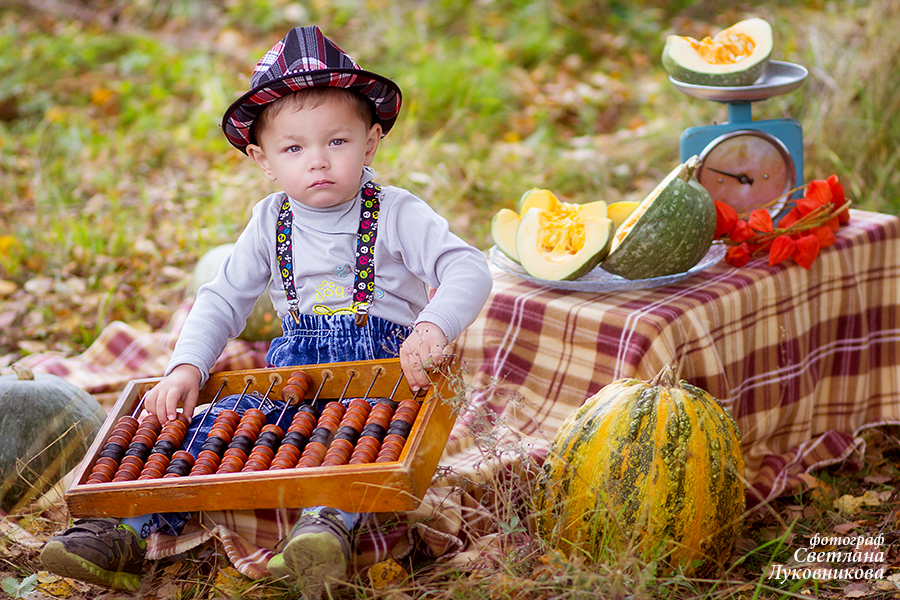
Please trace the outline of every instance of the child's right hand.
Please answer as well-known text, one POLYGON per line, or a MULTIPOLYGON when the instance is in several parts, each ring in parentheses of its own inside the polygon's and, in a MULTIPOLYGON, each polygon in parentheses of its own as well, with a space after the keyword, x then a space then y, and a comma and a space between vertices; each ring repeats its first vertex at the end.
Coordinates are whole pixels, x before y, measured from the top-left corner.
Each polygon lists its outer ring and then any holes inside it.
POLYGON ((202 374, 197 367, 187 364, 181 364, 176 367, 144 396, 144 408, 149 412, 164 421, 176 418, 177 408, 181 403, 185 417, 191 417, 198 401, 199 395, 199 387, 202 380, 202 374))

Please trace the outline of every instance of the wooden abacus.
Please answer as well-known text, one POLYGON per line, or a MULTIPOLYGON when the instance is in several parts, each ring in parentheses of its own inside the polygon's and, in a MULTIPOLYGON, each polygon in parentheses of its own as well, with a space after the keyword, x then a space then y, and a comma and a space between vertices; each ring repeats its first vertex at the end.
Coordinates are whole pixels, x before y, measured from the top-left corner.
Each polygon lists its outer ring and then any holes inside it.
POLYGON ((408 388, 397 359, 213 373, 200 393, 200 404, 214 405, 221 398, 239 393, 254 399, 284 399, 287 403, 273 424, 266 425, 263 412, 252 407, 241 414, 227 408, 217 414, 197 456, 178 449, 185 441, 189 421, 181 415, 165 424, 142 410, 142 397, 160 378, 134 380, 127 385, 77 470, 65 497, 71 514, 78 517, 126 517, 156 512, 290 508, 324 505, 358 513, 415 510, 429 484, 456 417, 453 408, 443 399, 452 394, 445 377, 437 371, 431 374, 433 386, 415 396, 408 388), (281 423, 289 405, 298 408, 290 422, 281 423))

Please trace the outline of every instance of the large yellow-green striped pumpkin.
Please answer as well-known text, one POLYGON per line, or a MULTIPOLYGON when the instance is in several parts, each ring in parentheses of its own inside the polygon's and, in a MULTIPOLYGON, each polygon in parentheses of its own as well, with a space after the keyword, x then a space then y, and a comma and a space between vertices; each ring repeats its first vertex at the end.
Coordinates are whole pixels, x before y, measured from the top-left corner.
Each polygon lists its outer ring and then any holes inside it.
POLYGON ((567 553, 578 552, 598 562, 623 551, 637 552, 644 560, 658 560, 665 573, 681 566, 688 575, 708 576, 718 572, 728 559, 741 525, 745 503, 740 433, 730 414, 707 392, 678 379, 668 365, 651 382, 623 378, 604 387, 568 417, 555 436, 541 475, 537 478, 535 498, 538 532, 550 543, 567 553))

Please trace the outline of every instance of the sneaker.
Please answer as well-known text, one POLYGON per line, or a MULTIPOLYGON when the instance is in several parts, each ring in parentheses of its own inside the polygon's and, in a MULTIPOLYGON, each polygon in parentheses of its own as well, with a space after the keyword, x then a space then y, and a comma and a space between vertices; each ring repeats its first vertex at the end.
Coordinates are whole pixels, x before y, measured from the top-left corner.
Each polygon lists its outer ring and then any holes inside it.
POLYGON ((273 556, 268 563, 268 569, 273 577, 298 585, 303 596, 308 600, 318 600, 331 583, 345 580, 350 556, 350 535, 337 509, 325 507, 317 511, 302 514, 292 529, 281 552, 273 556))
POLYGON ((41 561, 46 569, 56 574, 107 587, 135 592, 139 590, 146 545, 139 542, 136 534, 132 529, 120 526, 120 519, 81 519, 75 521, 72 527, 48 541, 41 552, 41 561))

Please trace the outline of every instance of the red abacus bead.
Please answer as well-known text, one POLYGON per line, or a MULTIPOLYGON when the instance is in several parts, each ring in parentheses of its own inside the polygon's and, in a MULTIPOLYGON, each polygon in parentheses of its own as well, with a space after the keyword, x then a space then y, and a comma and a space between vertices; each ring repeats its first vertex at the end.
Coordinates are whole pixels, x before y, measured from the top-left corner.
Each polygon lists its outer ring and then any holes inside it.
POLYGON ((138 457, 134 456, 124 456, 119 467, 120 469, 128 465, 133 465, 139 467, 137 468, 142 468, 143 464, 143 460, 138 457))
POLYGON ((294 422, 288 429, 288 433, 293 432, 298 432, 308 439, 310 436, 314 427, 311 427, 307 422, 299 423, 294 422))
POLYGON ((247 458, 247 454, 242 450, 238 448, 229 448, 224 452, 222 462, 224 463, 226 458, 233 460, 231 461, 237 460, 243 463, 247 458))
POLYGON ((236 459, 232 456, 226 456, 222 461, 217 470, 217 473, 232 473, 240 471, 244 463, 244 461, 236 459))
POLYGON ((242 469, 243 472, 254 472, 266 470, 268 469, 269 464, 267 461, 257 458, 250 458, 247 462, 242 469))
POLYGON ((255 442, 259 434, 259 428, 258 428, 246 423, 241 424, 235 432, 233 437, 244 436, 255 442))
POLYGON ((162 426, 161 422, 157 416, 152 414, 148 414, 142 418, 140 422, 140 426, 145 426, 159 430, 162 426))
POLYGON ((374 463, 395 462, 400 456, 387 455, 383 455, 379 454, 379 456, 375 459, 374 463))
POLYGON ((353 449, 355 445, 348 440, 344 439, 334 439, 329 450, 330 451, 333 449, 339 449, 345 451, 348 455, 353 449))
POLYGON ((318 427, 323 427, 327 429, 332 433, 336 431, 339 426, 340 422, 339 418, 331 414, 323 414, 319 419, 317 423, 318 427))
POLYGON ((363 410, 367 413, 371 410, 371 406, 367 400, 360 398, 354 398, 349 404, 350 408, 358 407, 363 410))
POLYGON ((162 471, 158 469, 151 467, 145 467, 137 479, 142 480, 162 478, 164 474, 164 470, 162 471))
POLYGON ((222 463, 222 459, 215 452, 211 452, 208 450, 203 450, 194 462, 194 466, 201 465, 208 465, 214 470, 218 469, 220 464, 222 463), (208 452, 204 456, 203 452, 208 452))
POLYGON ((111 457, 102 456, 97 459, 96 465, 95 463, 95 468, 100 465, 106 465, 114 469, 118 469, 119 463, 111 457))
POLYGON ((402 421, 406 422, 410 425, 413 425, 415 421, 415 416, 411 415, 407 413, 396 413, 391 421, 402 421))
POLYGON ((301 388, 300 386, 295 385, 288 383, 290 384, 284 386, 282 390, 282 400, 291 405, 296 405, 302 402, 305 397, 306 390, 301 388))
POLYGON ((330 401, 332 402, 328 402, 322 412, 334 412, 341 415, 345 412, 344 406, 340 402, 334 401, 330 401))
POLYGON ((120 433, 113 432, 107 441, 107 444, 114 444, 124 448, 127 448, 133 438, 134 432, 124 435, 120 433))
POLYGON ((400 445, 401 449, 405 444, 407 439, 398 434, 389 434, 381 441, 384 443, 390 441, 394 442, 400 445))
POLYGON ((125 477, 131 480, 135 479, 140 473, 143 467, 144 466, 132 463, 126 463, 122 464, 116 474, 116 478, 120 477, 125 477))
POLYGON ((164 454, 158 453, 156 454, 152 454, 146 461, 145 465, 160 465, 164 471, 170 462, 170 457, 164 454))
POLYGON ((110 481, 116 473, 116 469, 107 464, 97 464, 94 468, 89 479, 89 481, 95 477, 95 474, 98 479, 102 479, 103 482, 110 481))
POLYGON ((275 452, 271 448, 267 446, 260 445, 255 447, 254 447, 248 460, 264 458, 270 460, 274 457, 275 452))

